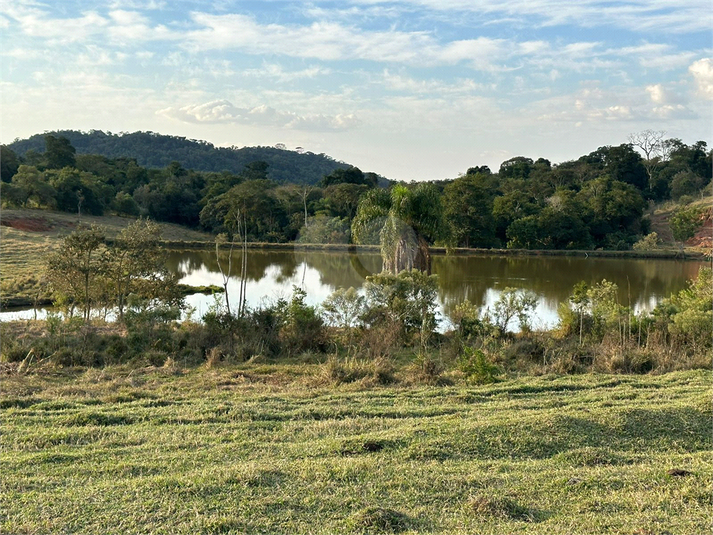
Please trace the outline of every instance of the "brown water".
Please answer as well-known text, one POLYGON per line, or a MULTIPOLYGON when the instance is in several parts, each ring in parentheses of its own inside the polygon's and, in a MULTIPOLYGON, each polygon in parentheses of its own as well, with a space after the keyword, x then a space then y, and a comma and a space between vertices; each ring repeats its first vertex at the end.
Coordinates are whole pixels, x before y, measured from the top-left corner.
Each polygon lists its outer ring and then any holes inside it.
MULTIPOLYGON (((605 279, 618 284, 620 303, 630 305, 637 311, 650 310, 662 299, 686 287, 687 280, 695 277, 703 262, 689 261, 639 259, 563 257, 433 256, 433 273, 438 275, 441 310, 447 317, 455 305, 467 299, 483 309, 492 306, 504 288, 510 287, 533 291, 538 297, 538 306, 533 318, 534 327, 550 327, 556 324, 558 304, 567 300, 574 285, 580 281, 593 284, 605 279)), ((380 271, 382 259, 376 254, 323 253, 296 251, 249 251, 247 265, 247 301, 249 306, 257 306, 264 300, 290 296, 293 286, 302 287, 307 293, 307 301, 311 304, 318 304, 337 288, 361 287, 367 275, 380 271)), ((168 263, 170 270, 184 272, 183 282, 194 285, 222 284, 222 278, 213 251, 177 251, 170 254, 168 263)), ((188 298, 189 305, 195 308, 197 317, 205 313, 216 300, 213 296, 195 295, 188 298)), ((229 291, 232 302, 237 303, 241 255, 235 253, 229 291)), ((227 251, 221 262, 227 266, 227 251)))

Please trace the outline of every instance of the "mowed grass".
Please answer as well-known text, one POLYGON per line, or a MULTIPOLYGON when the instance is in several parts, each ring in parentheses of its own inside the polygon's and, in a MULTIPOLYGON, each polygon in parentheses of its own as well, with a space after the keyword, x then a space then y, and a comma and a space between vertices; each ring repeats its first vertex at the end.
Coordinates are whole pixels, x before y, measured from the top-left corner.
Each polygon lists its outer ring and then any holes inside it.
POLYGON ((319 383, 320 366, 247 365, 206 370, 144 369, 67 370, 5 377, 2 383, 2 485, 0 527, 3 533, 540 533, 700 534, 710 532, 713 492, 711 454, 711 374, 706 371, 688 371, 659 376, 613 376, 591 375, 519 379, 481 387, 360 388, 354 384, 336 388, 319 383), (681 476, 666 474, 673 469, 684 471, 681 476))

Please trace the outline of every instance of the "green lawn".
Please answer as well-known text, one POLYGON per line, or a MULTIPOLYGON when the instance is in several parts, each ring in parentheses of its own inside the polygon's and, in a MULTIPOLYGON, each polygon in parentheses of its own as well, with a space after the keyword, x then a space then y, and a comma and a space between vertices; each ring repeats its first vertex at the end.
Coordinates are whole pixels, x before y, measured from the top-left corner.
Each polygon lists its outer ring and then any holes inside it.
POLYGON ((352 384, 337 388, 323 386, 318 365, 247 365, 185 371, 166 369, 49 370, 42 373, 5 375, 2 382, 2 487, 0 529, 3 533, 322 533, 382 532, 427 533, 561 533, 692 534, 711 533, 713 480, 710 371, 686 371, 657 376, 616 376, 590 375, 518 379, 481 387, 368 387, 352 384), (670 469, 686 470, 686 476, 667 475, 670 469))

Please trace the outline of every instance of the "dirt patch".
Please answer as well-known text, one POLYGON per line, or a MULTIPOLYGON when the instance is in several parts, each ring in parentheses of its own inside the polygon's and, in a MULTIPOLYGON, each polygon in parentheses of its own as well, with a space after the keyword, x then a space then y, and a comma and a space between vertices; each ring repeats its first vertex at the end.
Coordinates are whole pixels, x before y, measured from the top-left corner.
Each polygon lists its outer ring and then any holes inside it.
POLYGON ((20 216, 12 216, 8 217, 4 217, 0 222, 0 225, 10 227, 17 230, 33 232, 45 232, 53 230, 58 227, 67 228, 74 228, 76 225, 72 223, 51 221, 45 217, 39 216, 28 216, 24 217, 20 216))
POLYGON ((713 248, 713 208, 707 208, 702 214, 700 220, 701 226, 694 236, 686 242, 686 245, 693 247, 697 247, 710 249, 713 248))

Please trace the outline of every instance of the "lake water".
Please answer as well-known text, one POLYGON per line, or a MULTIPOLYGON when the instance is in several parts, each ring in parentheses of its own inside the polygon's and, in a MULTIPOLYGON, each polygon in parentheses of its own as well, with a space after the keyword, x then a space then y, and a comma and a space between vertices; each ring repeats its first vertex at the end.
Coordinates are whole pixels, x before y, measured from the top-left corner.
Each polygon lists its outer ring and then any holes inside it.
MULTIPOLYGON (((662 299, 686 287, 687 280, 695 277, 703 262, 670 260, 531 256, 447 256, 433 255, 432 272, 438 276, 440 311, 445 324, 454 306, 467 299, 484 310, 493 305, 505 288, 510 287, 532 291, 538 296, 538 305, 533 315, 533 328, 548 328, 557 324, 557 305, 567 300, 574 285, 582 280, 591 285, 605 279, 618 285, 620 302, 624 305, 631 304, 635 311, 650 310, 662 299)), ((381 257, 377 254, 360 254, 308 252, 299 250, 279 251, 250 250, 247 263, 247 303, 250 308, 281 297, 289 298, 295 285, 306 290, 308 304, 318 305, 337 288, 361 288, 367 275, 381 271, 381 257)), ((180 282, 192 285, 222 285, 223 280, 213 251, 172 251, 168 258, 168 269, 185 274, 180 282)), ((218 301, 223 302, 222 293, 215 296, 197 294, 187 297, 187 304, 195 310, 195 317, 199 318, 218 301)), ((232 305, 237 305, 239 288, 240 252, 235 252, 228 294, 232 305)), ((32 318, 33 310, 0 312, 0 319, 32 318)), ((227 266, 227 250, 222 257, 223 266, 227 266)))
MULTIPOLYGON (((538 297, 538 305, 533 316, 533 328, 550 328, 558 322, 557 309, 560 303, 567 300, 574 285, 583 280, 592 285, 604 279, 618 284, 620 302, 624 305, 631 304, 635 311, 652 310, 661 299, 686 287, 687 280, 695 277, 703 262, 669 260, 523 256, 433 256, 432 272, 438 276, 440 309, 445 319, 456 305, 467 299, 484 310, 495 303, 504 289, 510 287, 533 291, 538 297)), ((376 254, 316 253, 297 250, 293 251, 250 251, 247 263, 247 302, 252 308, 267 300, 290 296, 294 285, 306 290, 308 304, 318 305, 337 288, 361 287, 367 275, 381 271, 381 257, 376 254)), ((172 252, 169 259, 169 268, 186 274, 181 282, 194 285, 223 284, 214 253, 205 251, 172 252)), ((215 301, 213 296, 195 295, 187 299, 189 305, 195 308, 197 317, 206 312, 215 301)), ((230 303, 237 304, 239 284, 238 277, 232 277, 229 288, 230 303)), ((233 273, 240 273, 240 261, 238 253, 234 259, 233 273)), ((227 253, 221 264, 226 265, 227 253)))

